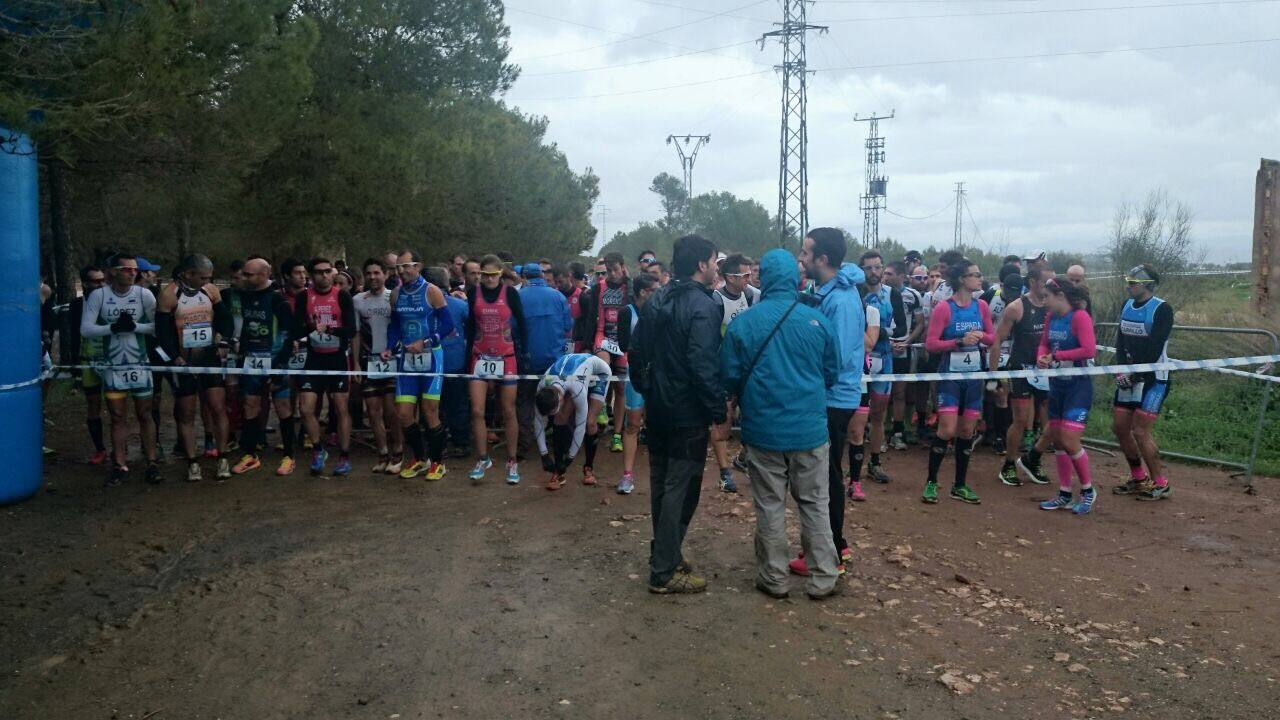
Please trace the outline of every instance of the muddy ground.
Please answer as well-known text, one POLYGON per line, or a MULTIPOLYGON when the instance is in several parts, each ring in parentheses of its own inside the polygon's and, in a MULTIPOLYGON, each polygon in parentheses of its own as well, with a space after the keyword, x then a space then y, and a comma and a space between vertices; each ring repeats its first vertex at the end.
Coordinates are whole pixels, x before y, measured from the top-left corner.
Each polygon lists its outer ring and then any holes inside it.
MULTIPOLYGON (((999 460, 987 448, 976 454, 971 473, 983 504, 919 503, 926 453, 918 448, 886 457, 894 483, 867 487, 870 500, 848 513, 848 535, 858 554, 835 599, 812 603, 796 581, 791 600, 775 601, 754 591, 749 497, 719 494, 709 469, 700 512, 689 534, 687 556, 712 584, 705 595, 671 598, 646 593, 649 497, 642 454, 637 493, 629 497, 572 482, 556 494, 544 490, 530 461, 521 487, 505 487, 495 469, 480 487, 466 480, 467 462, 454 459, 443 482, 404 481, 359 471, 350 479, 275 478, 267 469, 223 483, 182 483, 179 464, 167 465, 168 483, 102 488, 103 471, 77 462, 85 447, 79 419, 69 409, 49 435, 60 455, 47 466, 47 488, 30 502, 0 509, 0 718, 629 718, 979 718, 1014 717, 1266 718, 1280 708, 1280 578, 1277 485, 1262 479, 1255 497, 1221 471, 1176 465, 1172 500, 1147 504, 1109 494, 1123 474, 1122 462, 1095 452, 1095 473, 1105 490, 1092 517, 1042 513, 1033 504, 1053 491, 1043 487, 1005 488, 994 480, 999 460)), ((613 481, 621 458, 602 451, 599 475, 613 481)))

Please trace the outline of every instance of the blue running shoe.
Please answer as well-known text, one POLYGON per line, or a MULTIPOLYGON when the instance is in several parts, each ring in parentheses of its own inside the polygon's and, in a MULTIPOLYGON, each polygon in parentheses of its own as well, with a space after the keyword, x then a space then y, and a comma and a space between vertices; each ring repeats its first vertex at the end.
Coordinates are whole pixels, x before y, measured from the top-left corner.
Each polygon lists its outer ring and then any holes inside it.
POLYGON ((720 470, 719 488, 722 492, 727 493, 734 494, 738 493, 738 489, 734 480, 732 468, 726 468, 720 470))
POLYGON ((320 475, 323 471, 328 455, 327 451, 321 447, 317 447, 313 452, 313 457, 310 469, 312 475, 320 475))
POLYGON ((1040 509, 1048 511, 1063 509, 1071 507, 1072 503, 1072 495, 1061 493, 1054 498, 1040 503, 1040 509))
POLYGON ((473 469, 469 474, 469 478, 472 480, 479 480, 483 478, 487 469, 491 468, 493 464, 492 460, 486 456, 478 461, 473 469))
POLYGON ((632 473, 628 472, 623 474, 622 478, 617 487, 617 494, 628 495, 632 493, 634 489, 634 479, 632 473))
POLYGON ((334 476, 346 476, 350 474, 351 470, 351 461, 345 456, 341 456, 339 463, 333 472, 334 476))
POLYGON ((517 461, 508 461, 506 465, 507 474, 506 475, 506 483, 510 485, 515 485, 519 484, 521 478, 520 477, 518 463, 517 461))
POLYGON ((1096 492, 1090 491, 1082 492, 1080 502, 1076 503, 1072 508, 1073 515, 1084 515, 1090 512, 1096 500, 1096 492))

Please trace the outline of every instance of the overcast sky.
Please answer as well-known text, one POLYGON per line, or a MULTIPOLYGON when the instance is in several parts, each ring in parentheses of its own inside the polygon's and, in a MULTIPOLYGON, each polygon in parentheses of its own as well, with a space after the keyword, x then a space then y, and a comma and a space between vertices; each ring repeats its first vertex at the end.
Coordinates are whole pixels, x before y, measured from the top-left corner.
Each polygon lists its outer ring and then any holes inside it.
MULTIPOLYGON (((853 114, 897 112, 884 122, 889 209, 917 220, 882 214, 881 233, 915 247, 952 242, 954 182, 964 180, 972 219, 965 217, 965 238, 1010 249, 1094 249, 1103 242, 1117 203, 1140 199, 1158 185, 1194 209, 1196 237, 1213 261, 1248 260, 1251 248, 1254 179, 1260 157, 1280 158, 1280 42, 972 62, 929 62, 1280 38, 1280 1, 1142 0, 819 0, 809 9, 809 22, 830 25, 830 33, 809 39, 809 114, 810 222, 861 232, 866 124, 853 122, 853 114)), ((780 80, 771 68, 782 56, 776 41, 762 49, 752 42, 782 17, 779 0, 513 0, 506 4, 514 61, 524 72, 505 99, 523 111, 550 119, 549 138, 563 150, 574 169, 592 168, 601 178, 601 196, 593 221, 600 227, 600 204, 608 207, 607 234, 659 216, 658 202, 647 185, 662 170, 681 175, 676 152, 663 141, 671 133, 712 134, 695 167, 694 191, 727 190, 777 211, 780 80)))

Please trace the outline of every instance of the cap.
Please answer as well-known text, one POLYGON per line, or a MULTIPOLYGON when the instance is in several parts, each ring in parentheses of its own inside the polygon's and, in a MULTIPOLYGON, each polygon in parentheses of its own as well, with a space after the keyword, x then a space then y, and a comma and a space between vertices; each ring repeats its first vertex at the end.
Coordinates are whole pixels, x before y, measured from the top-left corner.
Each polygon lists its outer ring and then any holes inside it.
POLYGON ((139 270, 153 272, 157 272, 161 270, 160 266, 152 263, 144 257, 137 256, 136 259, 139 270))
POLYGON ((904 255, 904 259, 909 260, 913 260, 917 261, 922 260, 923 256, 919 251, 914 250, 910 250, 904 255))
POLYGON ((525 266, 521 264, 513 264, 512 269, 517 275, 521 275, 525 266))
POLYGON ((522 273, 525 278, 540 278, 543 276, 542 269, 539 263, 531 262, 522 266, 522 273))
POLYGON ((1023 257, 1023 261, 1034 262, 1040 262, 1046 260, 1046 253, 1042 250, 1036 250, 1023 257))

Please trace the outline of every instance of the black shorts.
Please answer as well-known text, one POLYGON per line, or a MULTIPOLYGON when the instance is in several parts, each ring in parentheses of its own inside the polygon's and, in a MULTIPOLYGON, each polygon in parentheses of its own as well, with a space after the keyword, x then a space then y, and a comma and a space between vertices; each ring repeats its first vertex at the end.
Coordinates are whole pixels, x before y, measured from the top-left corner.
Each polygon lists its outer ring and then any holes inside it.
MULTIPOLYGON (((349 375, 303 375, 299 388, 299 393, 347 393, 349 389, 349 375)), ((304 371, 326 371, 345 372, 349 371, 346 352, 320 353, 312 351, 308 353, 304 367, 304 371)))
POLYGON ((920 371, 926 373, 937 373, 940 359, 940 354, 926 353, 920 358, 919 367, 920 371))
POLYGON ((360 394, 364 398, 368 398, 386 396, 396 394, 396 382, 395 378, 369 380, 366 376, 362 382, 360 394))
POLYGON ((1034 399, 1035 402, 1042 402, 1047 400, 1049 392, 1032 387, 1027 378, 1017 377, 1011 380, 1010 395, 1011 399, 1034 399))
POLYGON ((189 397, 208 390, 225 387, 225 381, 222 375, 213 373, 203 374, 171 373, 175 399, 189 397))
POLYGON ((893 374, 907 374, 913 372, 911 365, 912 365, 912 358, 910 356, 900 358, 895 356, 893 359, 893 374))

